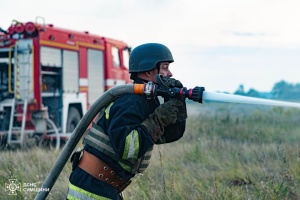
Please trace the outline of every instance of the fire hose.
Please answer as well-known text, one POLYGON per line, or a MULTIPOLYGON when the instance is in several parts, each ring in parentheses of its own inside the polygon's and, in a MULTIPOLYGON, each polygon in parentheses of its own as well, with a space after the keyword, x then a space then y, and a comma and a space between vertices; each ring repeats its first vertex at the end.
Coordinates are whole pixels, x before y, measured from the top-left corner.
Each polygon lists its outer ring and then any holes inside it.
POLYGON ((82 136, 92 121, 101 110, 110 104, 113 100, 122 95, 127 94, 133 94, 144 95, 148 98, 152 98, 157 96, 161 96, 165 98, 183 98, 202 103, 205 101, 230 102, 231 103, 257 104, 290 107, 296 107, 300 108, 300 103, 296 103, 263 99, 259 98, 249 97, 213 92, 207 92, 204 87, 196 87, 192 89, 182 88, 171 88, 165 85, 161 79, 160 74, 156 77, 158 84, 150 82, 143 84, 129 84, 116 86, 108 90, 102 95, 96 101, 82 118, 76 127, 71 136, 65 145, 45 180, 42 187, 36 195, 35 200, 44 200, 48 195, 65 165, 82 136))

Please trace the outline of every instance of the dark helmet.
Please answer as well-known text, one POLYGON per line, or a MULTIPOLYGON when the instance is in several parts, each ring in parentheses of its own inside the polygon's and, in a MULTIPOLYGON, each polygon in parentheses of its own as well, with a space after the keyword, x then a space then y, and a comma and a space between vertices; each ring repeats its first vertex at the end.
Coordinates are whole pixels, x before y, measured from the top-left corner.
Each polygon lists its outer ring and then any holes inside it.
POLYGON ((154 69, 157 65, 158 63, 163 62, 170 62, 168 63, 174 62, 171 52, 166 46, 158 43, 148 43, 135 47, 132 51, 130 55, 129 62, 129 71, 130 73, 141 72, 150 71, 154 69))

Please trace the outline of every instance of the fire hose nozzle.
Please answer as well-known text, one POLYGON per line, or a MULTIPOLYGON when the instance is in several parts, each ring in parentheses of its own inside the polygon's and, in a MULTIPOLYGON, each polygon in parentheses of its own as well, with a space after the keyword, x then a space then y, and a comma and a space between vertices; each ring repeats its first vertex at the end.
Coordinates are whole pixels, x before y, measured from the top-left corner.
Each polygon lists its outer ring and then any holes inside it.
POLYGON ((191 89, 188 90, 188 94, 187 98, 194 101, 201 103, 203 103, 203 93, 205 90, 205 88, 203 87, 196 86, 195 88, 191 89))
POLYGON ((151 98, 157 96, 161 96, 165 98, 185 98, 201 103, 203 103, 203 93, 206 89, 203 87, 196 86, 195 88, 191 89, 187 89, 186 87, 180 88, 175 88, 177 87, 172 88, 166 87, 161 87, 151 82, 149 82, 145 84, 134 84, 134 93, 137 94, 142 94, 147 96, 147 98, 151 98))

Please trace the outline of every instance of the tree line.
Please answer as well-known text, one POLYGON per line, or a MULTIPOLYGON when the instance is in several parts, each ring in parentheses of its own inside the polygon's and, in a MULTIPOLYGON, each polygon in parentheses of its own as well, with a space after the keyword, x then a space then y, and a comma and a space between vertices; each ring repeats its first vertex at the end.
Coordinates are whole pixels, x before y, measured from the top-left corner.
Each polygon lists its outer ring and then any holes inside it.
POLYGON ((244 89, 244 87, 242 83, 238 88, 234 93, 234 94, 239 95, 254 97, 271 99, 286 100, 300 100, 300 83, 296 83, 296 84, 289 83, 283 80, 279 81, 280 82, 275 83, 271 91, 269 92, 260 92, 253 88, 251 88, 246 92, 244 89))

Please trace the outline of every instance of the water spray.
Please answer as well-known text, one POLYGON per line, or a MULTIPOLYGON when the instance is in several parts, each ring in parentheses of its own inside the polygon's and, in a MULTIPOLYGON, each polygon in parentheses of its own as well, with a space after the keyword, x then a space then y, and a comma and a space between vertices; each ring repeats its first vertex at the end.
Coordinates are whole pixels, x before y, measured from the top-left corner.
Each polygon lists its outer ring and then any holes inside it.
POLYGON ((252 97, 248 97, 239 95, 227 94, 223 93, 211 92, 204 91, 203 93, 203 97, 202 98, 207 101, 222 102, 234 103, 249 104, 265 105, 274 106, 291 107, 295 107, 300 108, 300 103, 296 103, 281 101, 265 99, 252 97))
POLYGON ((168 98, 186 98, 197 102, 202 103, 206 101, 215 102, 226 102, 231 103, 250 104, 265 105, 274 106, 291 107, 295 107, 300 108, 300 103, 295 103, 275 100, 265 99, 260 98, 250 97, 239 95, 228 94, 224 93, 212 92, 205 91, 205 88, 196 86, 196 87, 192 89, 188 89, 184 87, 182 88, 170 88, 164 84, 164 83, 161 79, 161 75, 157 75, 158 86, 156 85, 151 86, 148 88, 155 87, 149 90, 144 94, 155 96, 162 96, 168 98))

